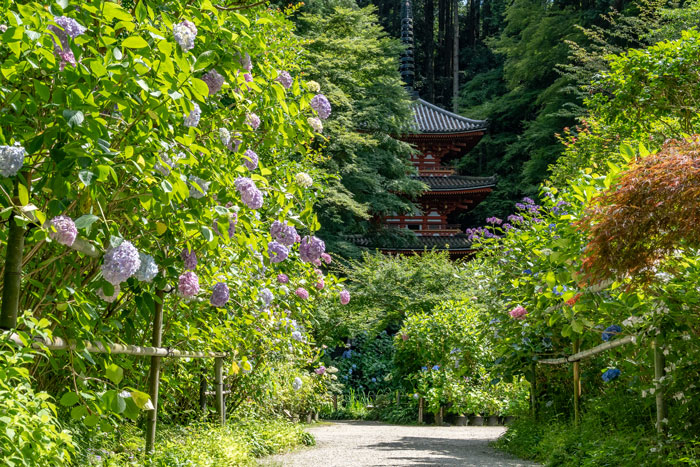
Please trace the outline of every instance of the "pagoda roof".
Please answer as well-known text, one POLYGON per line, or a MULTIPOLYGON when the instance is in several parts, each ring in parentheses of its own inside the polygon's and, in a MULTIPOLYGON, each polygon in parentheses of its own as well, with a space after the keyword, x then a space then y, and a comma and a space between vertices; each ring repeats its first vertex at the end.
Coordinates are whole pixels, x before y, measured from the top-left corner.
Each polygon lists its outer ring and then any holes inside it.
POLYGON ((462 133, 469 132, 482 131, 486 129, 488 125, 487 120, 478 120, 470 119, 448 111, 426 101, 420 98, 416 98, 413 104, 414 116, 414 120, 415 124, 413 129, 420 133, 437 134, 462 133))
POLYGON ((449 191, 491 188, 496 185, 496 176, 484 177, 453 175, 420 175, 413 178, 420 181, 428 186, 431 192, 449 191))

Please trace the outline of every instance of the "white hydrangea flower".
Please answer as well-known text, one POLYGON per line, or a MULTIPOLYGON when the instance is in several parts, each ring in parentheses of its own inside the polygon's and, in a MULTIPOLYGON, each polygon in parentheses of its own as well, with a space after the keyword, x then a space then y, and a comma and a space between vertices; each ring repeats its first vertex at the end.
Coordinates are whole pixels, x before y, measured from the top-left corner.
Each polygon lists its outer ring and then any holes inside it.
POLYGON ((295 176, 295 180, 297 184, 305 188, 311 187, 313 183, 313 179, 306 173, 304 172, 300 172, 295 176))
POLYGON ((311 80, 313 81, 308 81, 306 84, 307 89, 312 92, 316 93, 320 91, 321 88, 319 83, 315 81, 311 80))
POLYGON ((24 148, 18 143, 16 143, 12 146, 5 146, 7 145, 0 146, 0 174, 6 177, 15 176, 23 166, 24 159, 26 152, 24 148))

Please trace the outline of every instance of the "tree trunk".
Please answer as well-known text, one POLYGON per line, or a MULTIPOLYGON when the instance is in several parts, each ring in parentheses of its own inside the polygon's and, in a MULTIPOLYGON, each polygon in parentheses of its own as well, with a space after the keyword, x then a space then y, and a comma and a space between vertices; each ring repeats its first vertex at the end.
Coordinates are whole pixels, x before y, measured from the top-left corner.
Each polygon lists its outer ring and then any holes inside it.
MULTIPOLYGON (((154 448, 157 421, 159 389, 160 375, 161 357, 157 356, 151 356, 151 362, 149 380, 149 393, 154 409, 148 412, 147 420, 146 443, 146 453, 153 452, 154 448)), ((152 347, 160 347, 162 342, 163 307, 164 293, 163 288, 156 291, 156 300, 154 308, 154 316, 152 338, 152 347)))
POLYGON ((25 228, 19 225, 15 220, 15 215, 13 212, 9 218, 9 229, 7 241, 4 276, 3 281, 2 302, 0 316, 0 328, 5 329, 14 329, 17 324, 17 319, 20 295, 21 293, 21 282, 25 228))
POLYGON ((454 0, 453 9, 453 57, 452 61, 453 71, 453 81, 452 104, 453 110, 456 114, 458 111, 459 81, 459 8, 458 10, 459 0, 454 0))

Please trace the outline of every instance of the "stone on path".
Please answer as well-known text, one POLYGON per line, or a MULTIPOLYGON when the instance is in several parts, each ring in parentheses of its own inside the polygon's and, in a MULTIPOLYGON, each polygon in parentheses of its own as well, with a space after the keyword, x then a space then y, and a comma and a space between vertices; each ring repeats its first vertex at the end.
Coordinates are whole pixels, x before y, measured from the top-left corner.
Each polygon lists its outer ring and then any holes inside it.
POLYGON ((527 461, 520 460, 491 448, 489 442, 494 441, 505 431, 505 427, 456 427, 412 426, 389 425, 377 422, 351 421, 340 421, 311 427, 307 430, 316 437, 316 446, 284 455, 274 456, 261 460, 261 465, 267 466, 314 467, 434 466, 463 466, 524 467, 538 465, 527 461))

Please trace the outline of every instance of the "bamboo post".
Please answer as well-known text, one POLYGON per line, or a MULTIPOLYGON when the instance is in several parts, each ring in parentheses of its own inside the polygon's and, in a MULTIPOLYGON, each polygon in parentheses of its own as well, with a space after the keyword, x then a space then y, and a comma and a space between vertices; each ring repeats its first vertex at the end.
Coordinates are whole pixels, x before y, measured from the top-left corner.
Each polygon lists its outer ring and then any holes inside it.
POLYGON ((659 338, 658 337, 652 341, 654 353, 655 394, 657 414, 657 432, 663 435, 665 422, 667 419, 667 409, 664 394, 662 379, 665 375, 665 357, 663 353, 662 346, 659 338))
POLYGON ((338 398, 337 394, 333 394, 333 406, 334 412, 337 412, 338 410, 338 398))
MULTIPOLYGON (((573 378, 574 400, 574 425, 578 427, 580 423, 580 361, 578 360, 573 362, 573 378)), ((573 344, 573 353, 576 354, 580 351, 580 340, 576 339, 573 344)))
MULTIPOLYGON (((149 394, 154 408, 148 414, 147 420, 146 441, 146 453, 152 452, 154 448, 157 420, 161 359, 161 356, 152 356, 151 360, 149 380, 149 394)), ((164 293, 163 289, 156 290, 156 299, 154 311, 152 342, 153 347, 160 347, 162 342, 163 307, 164 293)))
POLYGON ((0 311, 0 328, 7 329, 12 329, 16 327, 21 285, 21 277, 23 258, 24 240, 25 228, 17 223, 13 212, 9 218, 9 229, 6 248, 5 267, 3 282, 2 303, 0 311))
POLYGON ((418 423, 423 423, 423 411, 424 401, 423 397, 421 397, 419 398, 418 417, 418 423))
POLYGON ((199 401, 200 409, 202 413, 206 413, 207 405, 206 393, 207 389, 207 383, 205 375, 203 371, 200 375, 199 401))
POLYGON ((400 394, 398 390, 396 392, 396 404, 399 405, 400 403, 400 394))
POLYGON ((225 425, 225 409, 223 395, 223 357, 216 357, 215 360, 215 400, 217 413, 221 426, 225 425))

